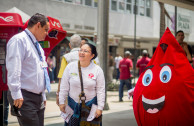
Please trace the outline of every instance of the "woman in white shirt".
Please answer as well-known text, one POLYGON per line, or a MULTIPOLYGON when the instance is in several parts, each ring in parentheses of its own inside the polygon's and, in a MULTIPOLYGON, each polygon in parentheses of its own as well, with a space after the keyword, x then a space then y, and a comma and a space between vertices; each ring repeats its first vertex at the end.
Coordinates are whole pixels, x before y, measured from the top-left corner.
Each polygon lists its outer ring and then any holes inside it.
MULTIPOLYGON (((101 68, 97 65, 92 62, 91 61, 97 57, 97 53, 96 48, 95 46, 89 43, 85 43, 81 48, 79 52, 79 58, 81 69, 82 76, 83 80, 83 85, 84 91, 86 98, 85 102, 88 103, 96 104, 97 106, 96 115, 95 113, 96 118, 97 118, 102 115, 102 111, 104 106, 105 100, 105 83, 104 74, 101 68)), ((81 102, 79 98, 79 96, 81 92, 81 85, 79 75, 78 64, 78 60, 67 65, 62 77, 61 82, 59 96, 59 106, 61 111, 65 113, 65 106, 66 108, 65 102, 67 95, 68 97, 68 104, 74 111, 74 117, 79 117, 80 113, 80 106, 79 101, 81 102)))

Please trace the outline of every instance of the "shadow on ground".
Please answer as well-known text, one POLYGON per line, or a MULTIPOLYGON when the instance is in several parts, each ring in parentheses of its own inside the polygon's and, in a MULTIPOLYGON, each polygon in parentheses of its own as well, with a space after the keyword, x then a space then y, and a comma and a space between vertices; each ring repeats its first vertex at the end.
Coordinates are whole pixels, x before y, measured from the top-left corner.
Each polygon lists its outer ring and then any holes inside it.
MULTIPOLYGON (((137 126, 136 120, 134 119, 133 110, 126 110, 128 111, 113 112, 115 113, 104 114, 103 117, 102 125, 105 126, 130 126, 128 125, 133 126, 137 126)), ((63 123, 57 123, 53 124, 45 125, 46 126, 62 126, 65 124, 63 123)))

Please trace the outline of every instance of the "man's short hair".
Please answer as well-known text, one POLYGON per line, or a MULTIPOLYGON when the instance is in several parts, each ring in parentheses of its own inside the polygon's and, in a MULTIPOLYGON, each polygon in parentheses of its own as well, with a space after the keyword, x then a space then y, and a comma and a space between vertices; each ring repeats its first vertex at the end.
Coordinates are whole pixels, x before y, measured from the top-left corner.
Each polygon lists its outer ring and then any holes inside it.
POLYGON ((178 33, 183 33, 183 34, 185 33, 181 30, 180 30, 176 32, 175 36, 177 36, 178 33))
POLYGON ((75 34, 73 35, 72 35, 70 39, 70 43, 72 48, 76 48, 80 47, 81 41, 81 37, 79 35, 75 34))
POLYGON ((48 21, 47 17, 46 16, 42 14, 37 13, 35 14, 30 18, 28 22, 28 26, 26 27, 31 28, 32 27, 39 22, 40 22, 42 28, 45 24, 46 26, 46 24, 48 21))

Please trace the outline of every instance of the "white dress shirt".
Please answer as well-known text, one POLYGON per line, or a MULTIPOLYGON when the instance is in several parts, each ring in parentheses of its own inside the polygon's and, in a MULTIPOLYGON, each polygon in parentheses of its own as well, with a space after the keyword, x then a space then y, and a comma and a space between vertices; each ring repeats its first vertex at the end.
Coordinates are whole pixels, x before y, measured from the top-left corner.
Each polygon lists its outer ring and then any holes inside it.
MULTIPOLYGON (((7 45, 6 66, 8 73, 8 85, 9 89, 11 92, 12 97, 15 101, 15 99, 23 98, 21 91, 21 89, 23 89, 33 93, 38 94, 42 93, 44 102, 46 99, 45 92, 45 88, 44 71, 41 66, 42 62, 41 62, 37 51, 33 43, 34 43, 37 41, 34 35, 27 29, 24 29, 26 30, 12 37, 9 41, 7 45), (27 34, 25 33, 28 32, 31 37, 33 41, 33 42, 31 40, 27 34)), ((43 61, 45 61, 44 51, 43 50, 39 44, 40 48, 41 54, 43 58, 43 61)))
MULTIPOLYGON (((92 62, 91 62, 89 66, 87 67, 81 67, 83 82, 84 92, 86 96, 86 102, 92 100, 96 95, 97 97, 98 109, 103 110, 104 105, 105 101, 105 83, 104 74, 101 68, 97 65, 92 62)), ((81 92, 81 87, 79 75, 78 66, 78 61, 74 61, 67 65, 67 66, 64 72, 61 80, 59 96, 59 102, 60 104, 64 104, 65 99, 68 94, 74 101, 78 103, 79 99, 79 95, 81 92)))

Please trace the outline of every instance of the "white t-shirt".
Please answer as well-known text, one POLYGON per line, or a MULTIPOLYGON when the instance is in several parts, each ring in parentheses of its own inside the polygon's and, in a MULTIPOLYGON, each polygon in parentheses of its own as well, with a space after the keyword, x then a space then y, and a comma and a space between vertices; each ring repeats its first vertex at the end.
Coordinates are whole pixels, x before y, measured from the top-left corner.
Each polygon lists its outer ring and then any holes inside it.
POLYGON ((120 56, 116 57, 115 58, 115 62, 117 70, 119 68, 119 64, 122 59, 122 57, 120 56))
MULTIPOLYGON (((86 97, 86 102, 92 100, 96 95, 97 97, 98 109, 103 110, 105 99, 105 83, 104 74, 101 68, 97 65, 92 62, 91 62, 89 66, 87 67, 81 67, 83 82, 84 90, 86 97)), ((81 87, 79 75, 78 65, 78 61, 74 61, 67 65, 67 66, 63 74, 61 81, 59 96, 59 102, 60 104, 64 104, 65 99, 68 94, 74 101, 78 103, 79 99, 79 95, 81 92, 81 87)))

